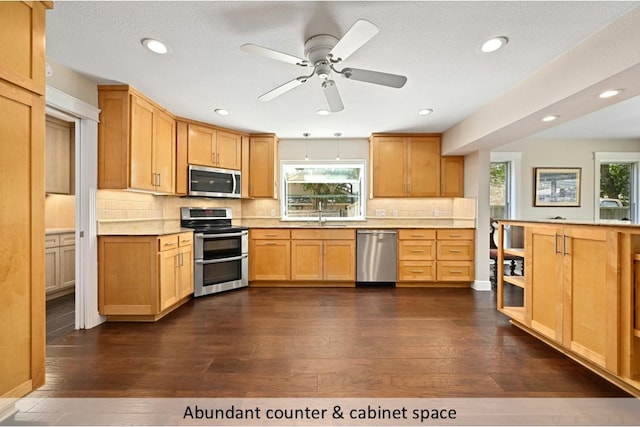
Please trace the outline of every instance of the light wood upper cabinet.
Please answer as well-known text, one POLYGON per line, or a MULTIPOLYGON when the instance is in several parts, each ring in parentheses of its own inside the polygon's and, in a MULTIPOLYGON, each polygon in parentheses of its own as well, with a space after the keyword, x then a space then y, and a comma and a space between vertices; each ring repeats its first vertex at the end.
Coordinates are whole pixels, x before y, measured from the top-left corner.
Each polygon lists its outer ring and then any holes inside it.
POLYGON ((45 189, 46 193, 63 194, 73 194, 74 166, 73 167, 75 146, 74 141, 74 131, 73 124, 47 116, 46 121, 46 129, 45 133, 46 139, 46 182, 45 189))
POLYGON ((229 132, 222 131, 210 126, 188 123, 187 128, 187 153, 188 164, 222 168, 226 169, 241 170, 241 135, 229 132))
POLYGON ((440 195, 440 135, 397 135, 373 134, 370 139, 370 146, 372 165, 373 197, 435 197, 440 195))
POLYGON ((277 149, 278 139, 274 134, 267 135, 252 135, 249 140, 249 155, 248 170, 243 170, 244 180, 248 174, 249 184, 249 197, 254 198, 277 198, 278 194, 278 179, 277 164, 278 154, 277 149))
POLYGON ((8 1, 2 2, 2 9, 0 9, 0 65, 0 79, 7 81, 35 93, 45 95, 45 5, 41 2, 30 2, 8 1))
POLYGON ((464 156, 443 156, 441 159, 441 180, 440 197, 464 197, 464 156))
POLYGON ((165 194, 175 194, 176 146, 175 118, 161 107, 149 100, 129 86, 123 86, 99 86, 100 122, 98 128, 98 187, 104 189, 136 189, 165 194))
POLYGON ((100 86, 99 91, 99 103, 101 110, 101 120, 99 124, 99 159, 98 184, 99 188, 125 189, 129 188, 172 195, 175 191, 175 119, 168 113, 127 86, 100 86))

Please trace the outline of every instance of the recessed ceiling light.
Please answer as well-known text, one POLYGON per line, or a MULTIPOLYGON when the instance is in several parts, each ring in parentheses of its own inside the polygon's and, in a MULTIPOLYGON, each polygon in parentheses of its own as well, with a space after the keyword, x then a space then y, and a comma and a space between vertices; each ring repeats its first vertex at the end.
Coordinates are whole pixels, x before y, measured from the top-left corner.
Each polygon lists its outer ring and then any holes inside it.
POLYGON ((231 113, 228 110, 224 109, 216 109, 213 111, 219 115, 223 116, 227 116, 231 113))
POLYGON ((488 53, 496 51, 504 46, 508 43, 508 38, 502 36, 498 36, 500 37, 495 37, 488 40, 483 43, 481 47, 481 52, 488 53))
POLYGON ((611 89, 613 90, 608 90, 603 92, 599 94, 599 98, 610 98, 615 96, 621 93, 622 91, 622 89, 611 89))
POLYGON ((316 113, 321 116, 326 116, 330 114, 330 111, 325 109, 320 109, 319 111, 318 109, 316 113))
POLYGON ((550 115, 543 118, 542 119, 543 122, 548 122, 556 120, 559 117, 555 115, 550 115))
POLYGON ((145 38, 140 41, 146 48, 155 53, 162 54, 166 54, 169 50, 167 46, 162 42, 158 40, 150 38, 145 38))
POLYGON ((432 109, 420 109, 417 114, 423 116, 429 115, 433 113, 434 110, 432 109))

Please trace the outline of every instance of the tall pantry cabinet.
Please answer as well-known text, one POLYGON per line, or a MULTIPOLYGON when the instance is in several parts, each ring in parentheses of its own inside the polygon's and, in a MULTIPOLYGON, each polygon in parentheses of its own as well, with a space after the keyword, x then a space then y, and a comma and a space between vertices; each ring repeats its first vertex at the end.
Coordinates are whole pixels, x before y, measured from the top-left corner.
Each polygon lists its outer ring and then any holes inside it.
MULTIPOLYGON (((16 398, 25 395, 44 384, 45 376, 45 264, 44 260, 45 134, 45 13, 52 3, 34 2, 0 2, 0 107, 0 141, 2 148, 0 165, 0 259, 0 398, 16 398)), ((0 414, 6 409, 7 401, 0 400, 0 414)))

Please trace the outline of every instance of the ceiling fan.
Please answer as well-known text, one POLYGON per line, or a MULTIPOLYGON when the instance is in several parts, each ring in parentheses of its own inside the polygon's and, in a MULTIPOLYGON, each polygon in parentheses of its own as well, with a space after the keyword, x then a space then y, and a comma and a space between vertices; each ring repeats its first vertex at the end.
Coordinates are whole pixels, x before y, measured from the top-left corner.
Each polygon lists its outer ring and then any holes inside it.
POLYGON ((355 68, 344 68, 340 70, 334 67, 347 58, 377 34, 379 29, 369 21, 361 19, 354 23, 341 39, 325 34, 315 35, 306 40, 304 47, 305 59, 253 44, 245 44, 240 47, 242 51, 254 54, 304 67, 311 67, 312 71, 307 75, 300 76, 269 91, 257 98, 262 101, 269 101, 305 83, 315 75, 322 79, 321 85, 328 103, 329 109, 333 112, 343 111, 344 106, 335 82, 332 78, 332 73, 338 74, 347 79, 365 82, 396 88, 402 88, 407 80, 405 76, 355 68))

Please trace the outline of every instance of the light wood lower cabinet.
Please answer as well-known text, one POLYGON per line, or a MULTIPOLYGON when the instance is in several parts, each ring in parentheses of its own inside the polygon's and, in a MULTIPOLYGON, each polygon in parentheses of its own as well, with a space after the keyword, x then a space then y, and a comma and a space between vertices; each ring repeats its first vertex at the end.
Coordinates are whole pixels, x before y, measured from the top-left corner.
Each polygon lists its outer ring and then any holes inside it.
POLYGON ((509 240, 503 237, 515 228, 524 229, 524 247, 520 249, 498 246, 498 309, 507 315, 518 325, 636 396, 640 396, 640 333, 637 328, 640 311, 637 297, 640 269, 636 260, 640 260, 640 234, 635 234, 630 227, 547 223, 530 223, 514 221, 501 221, 499 227, 499 243, 509 240), (525 277, 504 275, 503 257, 505 253, 523 256, 525 277))
POLYGON ((249 275, 253 285, 274 285, 285 286, 334 285, 339 282, 344 286, 355 286, 355 230, 351 229, 330 230, 312 229, 251 229, 250 234, 249 275))
POLYGON ((355 281, 355 264, 356 254, 354 230, 335 230, 305 229, 305 230, 291 230, 291 280, 310 281, 355 281))
POLYGON ((398 286, 415 286, 419 283, 435 284, 452 283, 467 283, 474 280, 474 230, 470 229, 399 229, 398 234, 398 286))
POLYGON ((193 234, 189 232, 158 236, 99 236, 99 272, 98 276, 99 294, 99 313, 108 316, 109 320, 133 320, 148 321, 157 320, 188 300, 193 291, 193 234))
POLYGON ((75 233, 65 233, 61 234, 47 234, 45 237, 45 256, 46 268, 45 283, 46 299, 52 299, 67 294, 72 293, 75 287, 75 233))
POLYGON ((288 281, 290 277, 291 264, 290 263, 290 230, 286 229, 251 229, 249 235, 250 235, 249 270, 249 279, 253 281, 288 281))

